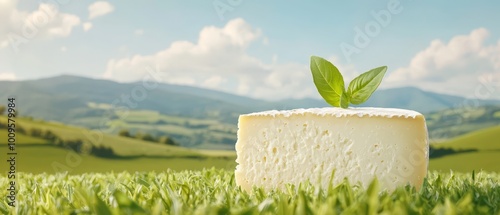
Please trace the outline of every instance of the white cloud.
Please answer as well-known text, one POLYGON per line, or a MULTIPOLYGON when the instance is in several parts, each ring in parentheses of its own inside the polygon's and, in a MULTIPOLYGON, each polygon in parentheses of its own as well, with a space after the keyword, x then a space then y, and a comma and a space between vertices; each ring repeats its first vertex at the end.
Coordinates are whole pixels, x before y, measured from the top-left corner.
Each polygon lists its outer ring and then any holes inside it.
POLYGON ((204 83, 201 85, 207 88, 210 88, 215 89, 221 85, 219 84, 221 84, 227 81, 228 80, 222 77, 217 75, 209 78, 202 82, 204 83))
POLYGON ((10 42, 14 45, 21 43, 25 43, 33 39, 47 39, 70 36, 72 29, 80 24, 80 19, 77 15, 63 13, 59 12, 59 6, 45 3, 40 4, 37 10, 31 12, 25 11, 21 11, 17 9, 17 1, 6 2, 0 2, 0 20, 2 20, 2 25, 0 25, 0 42, 1 46, 5 46, 5 44, 10 42))
POLYGON ((86 32, 90 30, 93 26, 94 25, 90 22, 87 22, 83 23, 83 30, 86 32))
POLYGON ((223 27, 207 26, 202 29, 196 42, 184 41, 174 41, 169 47, 151 55, 140 55, 119 59, 113 59, 108 62, 107 69, 103 76, 106 78, 124 82, 139 80, 147 74, 146 67, 159 67, 164 82, 207 87, 237 94, 269 99, 281 99, 289 97, 302 97, 316 94, 308 66, 295 64, 277 64, 276 62, 269 64, 247 54, 247 46, 256 41, 261 41, 261 31, 251 26, 242 19, 235 19, 230 21, 223 27))
POLYGON ((135 35, 138 36, 142 36, 144 34, 144 30, 142 29, 136 29, 134 32, 135 35))
POLYGON ((6 40, 1 42, 0 43, 0 48, 3 48, 8 46, 9 42, 6 40))
POLYGON ((11 81, 16 80, 16 75, 14 73, 6 72, 2 72, 4 73, 0 73, 0 80, 7 80, 11 81))
POLYGON ((99 1, 95 2, 88 7, 89 13, 89 19, 93 19, 110 13, 114 11, 114 6, 109 3, 110 2, 102 1, 99 1))
POLYGON ((454 37, 447 43, 440 40, 433 40, 428 47, 415 55, 408 66, 397 70, 389 75, 387 79, 388 84, 393 86, 410 85, 417 86, 422 88, 428 90, 471 97, 479 97, 475 92, 482 86, 488 87, 490 94, 489 99, 495 98, 500 99, 500 39, 497 44, 489 45, 485 43, 489 35, 488 29, 480 28, 474 30, 467 35, 459 35, 454 37), (485 81, 480 77, 491 77, 485 81))
POLYGON ((66 52, 67 51, 67 47, 66 46, 62 46, 60 49, 61 52, 66 52))

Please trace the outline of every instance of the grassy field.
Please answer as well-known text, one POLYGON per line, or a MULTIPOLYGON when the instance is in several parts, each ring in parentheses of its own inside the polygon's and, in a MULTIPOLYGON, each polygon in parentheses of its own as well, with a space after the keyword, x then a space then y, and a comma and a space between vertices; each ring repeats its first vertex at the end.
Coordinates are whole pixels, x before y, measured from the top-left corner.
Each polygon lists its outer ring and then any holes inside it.
MULTIPOLYGON (((101 173, 108 172, 118 172, 127 171, 131 172, 140 171, 165 171, 169 169, 178 170, 200 170, 207 167, 212 167, 228 169, 234 169, 236 164, 233 157, 212 157, 208 156, 200 157, 136 157, 117 159, 108 159, 79 154, 69 150, 49 145, 37 145, 35 146, 19 146, 17 150, 18 154, 17 158, 17 171, 32 173, 54 173, 67 171, 71 174, 77 174, 93 172, 101 173)), ((7 162, 0 162, 0 170, 6 170, 9 168, 7 162)), ((5 150, 0 150, 3 155, 5 150)))
MULTIPOLYGON (((165 171, 169 169, 176 170, 199 170, 209 167, 213 167, 227 169, 234 169, 235 165, 235 151, 213 150, 198 150, 152 143, 131 138, 120 137, 115 135, 102 133, 102 140, 99 144, 111 147, 115 153, 122 157, 111 159, 101 158, 88 155, 78 154, 72 150, 54 146, 46 140, 17 133, 16 135, 17 166, 18 171, 30 173, 52 173, 68 171, 71 174, 78 174, 92 172, 116 172, 127 171, 131 172, 138 171, 165 171)), ((85 141, 90 141, 86 136, 87 130, 79 127, 69 126, 63 124, 51 122, 34 121, 21 118, 17 118, 17 125, 26 129, 37 128, 44 130, 50 130, 62 138, 71 139, 81 139, 85 141)), ((7 138, 0 138, 0 154, 6 155, 7 150, 7 138)), ((8 162, 0 162, 0 170, 8 170, 8 162)), ((7 137, 7 130, 0 128, 0 137, 7 137)), ((0 120, 5 120, 5 116, 0 116, 0 120)))
MULTIPOLYGON (((7 205, 7 198, 0 202, 0 211, 5 214, 83 214, 285 214, 441 214, 500 214, 500 188, 499 183, 500 177, 499 173, 441 173, 431 172, 426 179, 422 189, 418 191, 409 186, 399 188, 390 192, 380 189, 376 180, 366 189, 346 182, 331 186, 327 189, 318 189, 306 183, 298 187, 288 186, 288 190, 267 192, 257 188, 249 193, 243 191, 235 184, 233 171, 211 169, 209 170, 176 172, 171 170, 159 173, 152 172, 130 173, 87 174, 77 175, 58 174, 54 175, 42 174, 37 175, 29 174, 21 174, 16 182, 22 186, 17 195, 18 204, 15 210, 7 205)), ((8 180, 3 175, 0 179, 0 195, 7 196, 8 180)))
POLYGON ((453 154, 438 158, 432 159, 429 166, 430 170, 441 170, 445 171, 452 169, 455 171, 469 172, 473 170, 483 170, 500 172, 500 126, 493 127, 484 129, 461 136, 446 142, 434 145, 437 148, 451 148, 457 150, 472 149, 477 151, 453 154))
POLYGON ((466 134, 446 142, 438 145, 440 147, 447 147, 457 149, 475 149, 487 151, 487 150, 496 151, 500 151, 500 126, 495 126, 488 128, 484 129, 474 132, 466 134))

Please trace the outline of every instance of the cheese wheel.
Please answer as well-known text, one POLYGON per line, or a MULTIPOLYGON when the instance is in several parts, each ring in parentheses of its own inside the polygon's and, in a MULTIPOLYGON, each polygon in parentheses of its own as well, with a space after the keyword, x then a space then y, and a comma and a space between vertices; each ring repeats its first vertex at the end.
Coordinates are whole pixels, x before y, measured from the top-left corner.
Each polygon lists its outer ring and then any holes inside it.
POLYGON ((428 134, 424 116, 417 112, 409 110, 382 108, 314 108, 282 111, 269 111, 240 115, 238 125, 238 139, 236 144, 237 160, 238 164, 235 171, 236 182, 242 189, 250 191, 254 185, 268 190, 285 188, 286 184, 298 185, 303 182, 308 181, 313 184, 325 188, 329 186, 333 170, 334 172, 333 184, 339 184, 345 177, 352 183, 358 183, 365 187, 376 177, 383 189, 392 190, 399 186, 410 184, 420 189, 427 172, 428 162, 428 134))

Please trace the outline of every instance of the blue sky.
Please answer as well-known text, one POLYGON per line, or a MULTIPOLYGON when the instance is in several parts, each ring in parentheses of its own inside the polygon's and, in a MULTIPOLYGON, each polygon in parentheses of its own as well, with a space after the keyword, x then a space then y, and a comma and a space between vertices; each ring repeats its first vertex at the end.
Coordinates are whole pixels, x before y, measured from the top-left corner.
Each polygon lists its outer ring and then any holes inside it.
POLYGON ((199 86, 258 98, 271 99, 318 97, 311 79, 309 68, 309 56, 316 55, 327 58, 340 68, 347 82, 362 72, 386 64, 389 70, 381 87, 416 86, 426 90, 486 99, 500 99, 500 28, 498 24, 500 3, 496 1, 483 1, 479 4, 469 1, 441 1, 433 3, 413 0, 359 1, 345 1, 338 3, 331 1, 275 1, 261 2, 244 0, 188 1, 158 1, 148 0, 136 3, 121 1, 88 1, 60 0, 46 1, 0 0, 0 80, 27 80, 69 74, 127 82, 141 80, 146 74, 145 67, 153 67, 162 73, 162 82, 199 86), (355 51, 350 54, 346 50, 355 51))

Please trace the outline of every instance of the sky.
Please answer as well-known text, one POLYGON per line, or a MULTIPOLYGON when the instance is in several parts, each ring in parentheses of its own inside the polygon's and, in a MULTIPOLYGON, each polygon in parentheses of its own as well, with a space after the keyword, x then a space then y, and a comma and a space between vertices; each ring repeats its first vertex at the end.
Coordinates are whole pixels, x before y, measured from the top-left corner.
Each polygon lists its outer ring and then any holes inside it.
POLYGON ((437 2, 408 0, 354 1, 250 1, 246 0, 170 1, 151 0, 137 1, 15 0, 0 0, 0 80, 28 80, 52 77, 65 74, 125 82, 141 81, 148 73, 148 68, 154 68, 160 74, 162 82, 208 88, 250 97, 271 100, 312 97, 319 98, 309 67, 310 56, 314 55, 326 58, 339 68, 347 83, 358 75, 373 68, 386 65, 388 69, 380 88, 415 86, 424 90, 481 99, 500 99, 500 24, 499 1, 441 1, 437 2))

